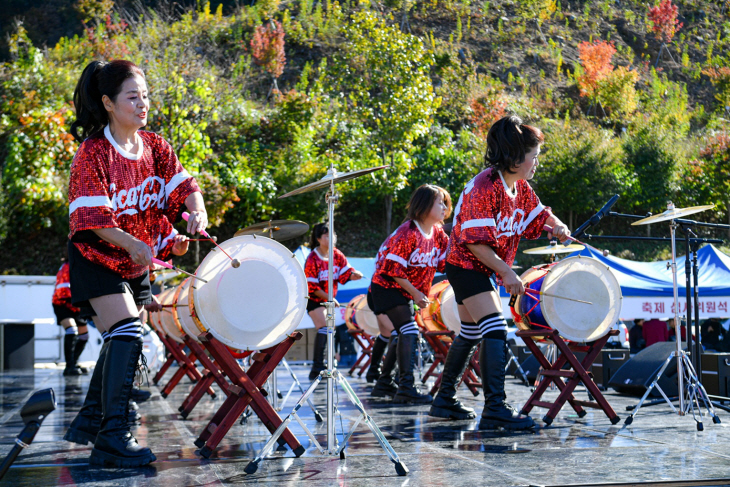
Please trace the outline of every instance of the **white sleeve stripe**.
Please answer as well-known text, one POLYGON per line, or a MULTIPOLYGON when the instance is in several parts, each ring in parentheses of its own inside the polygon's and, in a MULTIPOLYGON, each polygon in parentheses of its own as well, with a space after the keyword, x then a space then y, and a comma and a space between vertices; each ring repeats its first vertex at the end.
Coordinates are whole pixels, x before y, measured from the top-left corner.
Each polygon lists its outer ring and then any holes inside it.
POLYGON ((405 267, 408 267, 408 262, 404 259, 399 256, 395 255, 396 254, 389 253, 386 257, 387 260, 391 260, 400 264, 405 267))
POLYGON ((61 283, 56 286, 56 289, 66 288, 70 288, 70 283, 61 283))
POLYGON ((178 234, 177 230, 173 228, 171 233, 166 236, 160 243, 158 251, 165 248, 172 239, 178 234))
POLYGON ((307 279, 308 282, 315 283, 319 283, 319 280, 317 278, 309 277, 307 279))
POLYGON ((527 228, 532 221, 543 211, 545 207, 540 203, 539 203, 535 209, 533 209, 525 220, 524 225, 523 223, 523 228, 527 228))
POLYGON ((192 176, 184 169, 182 171, 174 175, 171 179, 166 185, 165 190, 166 194, 166 198, 181 184, 192 176))
POLYGON ((461 230, 465 230, 469 228, 482 227, 496 227, 495 219, 491 218, 486 218, 484 219, 475 219, 466 221, 461 224, 461 230))
POLYGON ((73 214, 78 208, 82 208, 105 207, 112 208, 112 203, 108 196, 82 196, 75 199, 69 206, 69 215, 73 214))

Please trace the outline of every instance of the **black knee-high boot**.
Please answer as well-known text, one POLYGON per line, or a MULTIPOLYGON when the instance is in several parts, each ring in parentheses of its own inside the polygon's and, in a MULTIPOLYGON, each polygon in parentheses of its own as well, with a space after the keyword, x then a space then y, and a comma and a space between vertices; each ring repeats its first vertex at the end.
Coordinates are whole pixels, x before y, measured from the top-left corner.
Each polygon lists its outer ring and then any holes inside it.
POLYGON ((371 392, 371 397, 392 397, 397 391, 397 384, 393 378, 393 372, 396 367, 397 361, 397 352, 399 340, 399 336, 395 335, 391 335, 389 341, 385 358, 380 375, 375 384, 371 392))
POLYGON ((103 345, 91 378, 88 391, 83 406, 72 422, 64 437, 64 440, 84 445, 95 442, 101 424, 102 416, 102 386, 104 365, 110 343, 107 340, 103 345))
POLYGON ((472 419, 476 417, 474 410, 463 405, 456 396, 457 387, 479 340, 478 339, 470 340, 458 335, 454 340, 448 352, 444 366, 438 393, 434 399, 429 414, 431 416, 452 419, 472 419))
POLYGON ((74 348, 74 362, 75 368, 83 374, 88 374, 88 369, 79 366, 78 361, 81 355, 87 344, 88 340, 88 332, 86 335, 87 339, 81 339, 78 335, 74 348))
POLYGON ((507 360, 506 341, 502 339, 484 338, 481 343, 480 358, 480 366, 485 400, 485 404, 479 425, 479 429, 495 429, 501 427, 507 429, 528 429, 535 426, 534 421, 528 416, 521 414, 506 402, 505 381, 507 360))
POLYGON ((366 380, 369 384, 375 381, 380 377, 382 359, 388 346, 389 340, 384 340, 379 336, 374 341, 372 348, 371 361, 370 366, 366 374, 366 380))
POLYGON ((327 334, 317 333, 315 337, 312 368, 309 374, 309 380, 311 381, 315 380, 321 371, 325 369, 325 352, 327 341, 327 334))
POLYGON ((398 358, 399 374, 400 374, 397 391, 393 398, 393 403, 408 403, 427 404, 433 402, 433 397, 429 394, 422 394, 415 385, 415 354, 417 342, 419 335, 415 334, 401 334, 399 340, 397 354, 398 358))
POLYGON ((66 363, 63 373, 64 376, 76 376, 81 375, 81 371, 76 368, 76 359, 74 351, 77 345, 78 339, 78 335, 74 334, 64 334, 64 356, 66 363))
POLYGON ((90 457, 90 463, 119 468, 144 466, 157 459, 150 449, 140 446, 130 431, 130 427, 127 418, 130 396, 136 369, 142 350, 143 341, 141 337, 130 341, 114 338, 110 340, 103 373, 102 396, 102 404, 103 416, 100 430, 90 457))

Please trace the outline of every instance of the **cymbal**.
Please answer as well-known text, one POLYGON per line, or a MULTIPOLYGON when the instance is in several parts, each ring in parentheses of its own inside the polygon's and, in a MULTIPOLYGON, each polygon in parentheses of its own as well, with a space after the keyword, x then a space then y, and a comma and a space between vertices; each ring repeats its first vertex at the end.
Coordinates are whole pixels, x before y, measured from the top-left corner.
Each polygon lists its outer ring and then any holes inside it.
POLYGON ((714 204, 711 205, 707 205, 682 208, 674 208, 672 204, 669 209, 668 209, 662 213, 645 218, 632 223, 631 225, 644 225, 682 218, 686 216, 714 208, 714 204))
POLYGON ((293 220, 273 220, 271 221, 261 222, 244 228, 236 232, 234 236, 249 235, 264 236, 279 241, 283 241, 298 237, 307 233, 309 229, 309 225, 305 222, 293 220))
POLYGON ((552 244, 545 247, 539 247, 522 251, 526 254, 539 255, 544 255, 564 253, 571 253, 577 251, 583 250, 585 247, 582 245, 575 244, 571 244, 567 246, 560 244, 552 244))
POLYGON ((328 188, 332 182, 337 183, 346 181, 376 171, 389 167, 384 165, 375 167, 358 170, 345 173, 339 172, 333 169, 328 170, 327 174, 319 180, 289 192, 279 197, 279 199, 320 189, 328 188))

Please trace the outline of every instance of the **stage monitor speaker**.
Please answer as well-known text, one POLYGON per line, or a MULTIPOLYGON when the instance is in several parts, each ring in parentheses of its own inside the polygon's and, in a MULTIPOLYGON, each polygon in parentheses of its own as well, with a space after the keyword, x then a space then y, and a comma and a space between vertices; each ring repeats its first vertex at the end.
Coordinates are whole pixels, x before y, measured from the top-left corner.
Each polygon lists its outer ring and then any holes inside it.
MULTIPOLYGON (((640 396, 644 394, 655 378, 658 372, 672 352, 676 351, 676 342, 660 342, 652 345, 637 354, 615 372, 608 385, 618 392, 627 394, 640 396)), ((668 397, 678 395, 676 358, 673 358, 657 383, 668 397)), ((653 397, 661 397, 660 392, 655 387, 649 394, 653 397)))

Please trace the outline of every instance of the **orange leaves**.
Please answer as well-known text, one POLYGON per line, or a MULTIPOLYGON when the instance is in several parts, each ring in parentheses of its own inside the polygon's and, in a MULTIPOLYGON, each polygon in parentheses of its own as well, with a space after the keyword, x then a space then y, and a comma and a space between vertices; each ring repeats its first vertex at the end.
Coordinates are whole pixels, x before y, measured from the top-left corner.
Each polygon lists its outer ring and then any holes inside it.
POLYGON ((277 21, 273 21, 266 25, 258 26, 255 31, 251 43, 252 55, 256 64, 261 66, 275 78, 277 78, 281 75, 286 64, 286 58, 284 48, 284 39, 285 33, 281 23, 277 21))
POLYGON ((579 55, 584 72, 580 77, 578 81, 582 96, 594 97, 599 82, 612 72, 614 68, 611 62, 612 57, 616 50, 612 42, 602 41, 594 41, 593 43, 585 42, 580 43, 578 47, 579 55))
POLYGON ((505 115, 505 111, 507 104, 504 100, 499 99, 497 91, 491 91, 490 92, 481 94, 470 99, 469 104, 472 112, 470 118, 472 124, 477 135, 484 139, 486 136, 491 125, 505 115))
POLYGON ((665 44, 669 44, 678 30, 682 29, 683 24, 677 20, 678 12, 678 7, 672 4, 672 0, 663 0, 659 5, 650 9, 648 15, 649 21, 653 24, 652 29, 657 39, 665 44))

